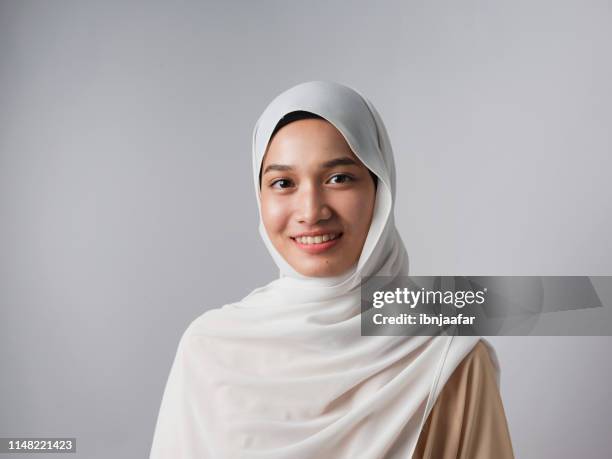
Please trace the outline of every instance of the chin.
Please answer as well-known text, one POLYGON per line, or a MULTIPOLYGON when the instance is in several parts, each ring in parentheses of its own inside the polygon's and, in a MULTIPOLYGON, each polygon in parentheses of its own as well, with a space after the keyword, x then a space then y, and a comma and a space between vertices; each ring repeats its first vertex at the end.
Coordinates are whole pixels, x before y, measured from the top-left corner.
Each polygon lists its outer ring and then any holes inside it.
POLYGON ((293 266, 293 267, 297 272, 305 276, 312 277, 330 277, 337 276, 343 271, 341 266, 333 266, 329 264, 325 263, 318 263, 315 265, 310 265, 306 266, 302 264, 303 265, 293 266))

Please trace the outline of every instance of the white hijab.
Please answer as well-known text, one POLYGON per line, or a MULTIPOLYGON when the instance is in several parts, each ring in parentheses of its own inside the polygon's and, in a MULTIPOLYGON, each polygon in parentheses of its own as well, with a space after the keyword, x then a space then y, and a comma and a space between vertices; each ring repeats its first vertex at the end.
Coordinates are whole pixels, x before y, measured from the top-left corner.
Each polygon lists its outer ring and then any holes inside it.
MULTIPOLYGON (((421 428, 446 380, 478 341, 479 337, 427 337, 361 336, 360 311, 360 286, 362 275, 408 275, 408 256, 394 223, 395 171, 392 148, 382 119, 371 103, 357 91, 334 82, 312 81, 292 87, 275 98, 258 119, 253 132, 253 176, 259 210, 259 170, 272 132, 283 116, 298 109, 318 114, 333 124, 345 138, 355 155, 379 178, 372 222, 358 263, 344 275, 331 278, 308 278, 295 271, 273 246, 260 219, 260 233, 280 271, 279 278, 253 291, 241 301, 205 312, 190 324, 180 341, 163 396, 150 458, 249 459, 302 459, 323 458, 346 459, 404 459, 412 456, 421 428)), ((497 367, 496 355, 490 350, 497 367)))

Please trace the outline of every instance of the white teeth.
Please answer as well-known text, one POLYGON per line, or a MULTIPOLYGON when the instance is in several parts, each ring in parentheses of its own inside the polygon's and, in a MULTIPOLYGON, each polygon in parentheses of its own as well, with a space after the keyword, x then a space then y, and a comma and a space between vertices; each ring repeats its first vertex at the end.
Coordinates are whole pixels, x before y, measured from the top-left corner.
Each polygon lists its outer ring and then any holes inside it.
POLYGON ((308 236, 302 237, 297 237, 295 238, 299 243, 304 244, 318 244, 332 240, 337 238, 336 234, 329 233, 331 234, 327 234, 313 237, 308 236))

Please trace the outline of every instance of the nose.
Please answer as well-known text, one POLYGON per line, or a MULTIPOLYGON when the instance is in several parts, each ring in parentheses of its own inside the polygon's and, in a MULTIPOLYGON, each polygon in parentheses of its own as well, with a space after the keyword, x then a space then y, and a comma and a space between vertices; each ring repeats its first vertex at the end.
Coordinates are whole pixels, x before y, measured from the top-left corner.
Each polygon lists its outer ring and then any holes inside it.
POLYGON ((308 185, 310 186, 303 186, 298 193, 296 217, 298 222, 303 224, 314 225, 321 221, 330 219, 333 213, 326 200, 325 193, 316 186, 308 185))

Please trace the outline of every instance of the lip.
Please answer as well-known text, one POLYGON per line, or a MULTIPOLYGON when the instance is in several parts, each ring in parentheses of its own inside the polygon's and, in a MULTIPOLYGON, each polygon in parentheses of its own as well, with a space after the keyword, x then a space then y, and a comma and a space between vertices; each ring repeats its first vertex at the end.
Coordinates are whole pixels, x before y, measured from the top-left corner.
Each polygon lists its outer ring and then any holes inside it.
POLYGON ((342 234, 342 232, 340 231, 326 230, 319 230, 315 231, 305 232, 291 236, 291 238, 304 237, 310 237, 321 236, 327 234, 342 234))
POLYGON ((312 237, 330 233, 330 231, 323 232, 319 231, 318 232, 304 233, 295 236, 291 238, 295 245, 302 250, 310 254, 318 254, 326 251, 330 249, 337 244, 343 235, 342 231, 335 239, 324 242, 317 244, 303 244, 299 242, 294 238, 299 237, 308 236, 312 237))

